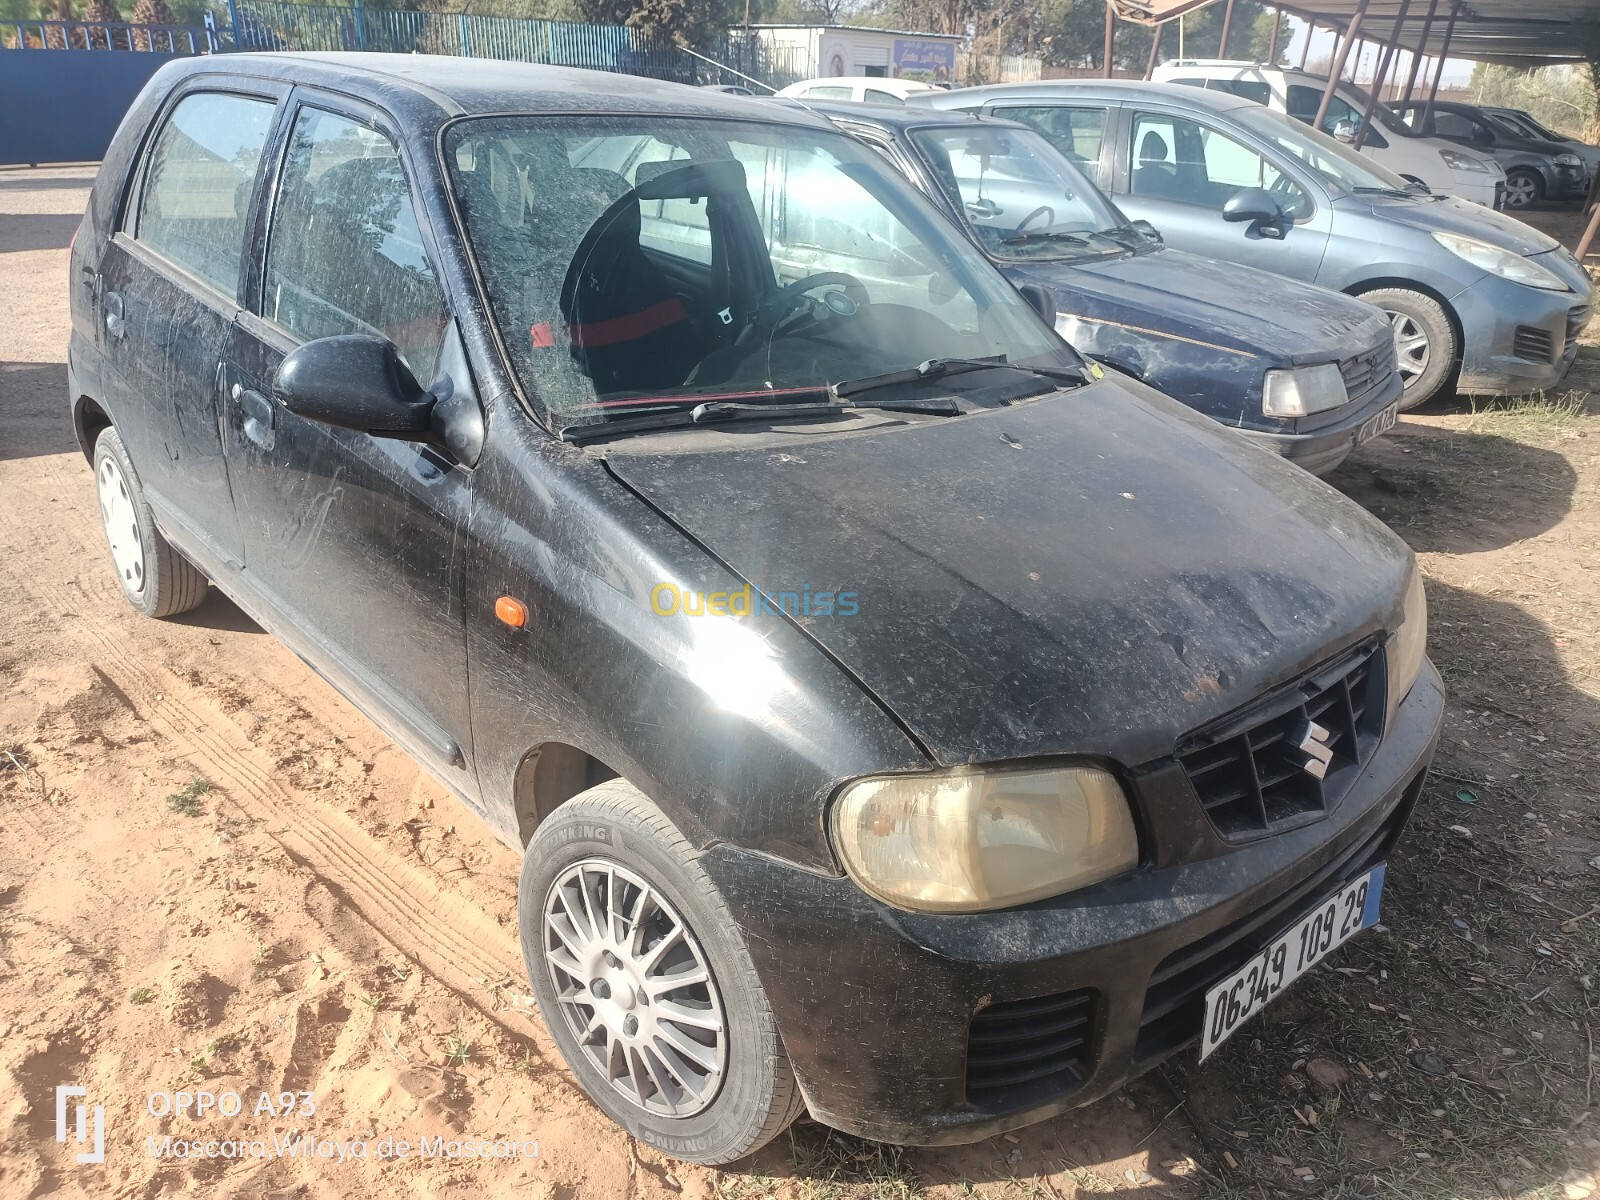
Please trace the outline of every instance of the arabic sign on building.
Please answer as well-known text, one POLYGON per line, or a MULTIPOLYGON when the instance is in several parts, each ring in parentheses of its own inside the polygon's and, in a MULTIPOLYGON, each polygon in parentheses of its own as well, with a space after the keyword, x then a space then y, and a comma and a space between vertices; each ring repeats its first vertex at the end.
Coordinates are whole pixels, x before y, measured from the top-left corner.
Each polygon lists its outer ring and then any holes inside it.
POLYGON ((953 42, 931 41, 896 38, 892 48, 892 73, 894 77, 934 82, 950 82, 955 76, 955 46, 953 42))

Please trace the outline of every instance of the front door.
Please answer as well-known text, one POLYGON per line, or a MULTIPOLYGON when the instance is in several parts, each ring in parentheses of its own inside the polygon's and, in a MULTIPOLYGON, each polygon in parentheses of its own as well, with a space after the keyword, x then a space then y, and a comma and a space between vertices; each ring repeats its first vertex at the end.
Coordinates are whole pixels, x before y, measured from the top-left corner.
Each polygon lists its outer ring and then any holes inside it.
POLYGON ((284 355, 305 341, 352 332, 386 337, 425 386, 447 371, 458 390, 471 388, 396 140, 381 115, 311 99, 300 103, 288 133, 267 234, 259 301, 234 324, 225 356, 225 438, 246 547, 246 579, 273 632, 312 662, 457 791, 473 798, 463 611, 464 545, 472 491, 470 470, 431 446, 326 426, 291 414, 273 398, 271 382, 284 355))
POLYGON ((99 335, 110 374, 106 389, 109 407, 145 491, 170 539, 212 576, 241 562, 242 539, 229 487, 219 431, 220 359, 237 304, 250 209, 276 107, 276 97, 194 90, 180 96, 168 110, 145 156, 127 212, 102 259, 98 283, 99 335))
POLYGON ((1171 246, 1201 255, 1236 262, 1314 283, 1326 250, 1331 215, 1326 205, 1316 206, 1307 190, 1279 164, 1251 145, 1215 127, 1171 112, 1128 110, 1131 126, 1116 173, 1116 202, 1130 218, 1150 220, 1171 246), (1225 221, 1222 214, 1226 202, 1241 189, 1265 187, 1295 219, 1282 238, 1270 238, 1247 223, 1225 221))

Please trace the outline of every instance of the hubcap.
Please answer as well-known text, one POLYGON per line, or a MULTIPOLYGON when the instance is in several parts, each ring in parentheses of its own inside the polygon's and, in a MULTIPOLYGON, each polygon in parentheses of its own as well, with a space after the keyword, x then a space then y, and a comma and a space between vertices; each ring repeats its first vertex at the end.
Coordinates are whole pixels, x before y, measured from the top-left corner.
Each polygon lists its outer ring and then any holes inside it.
POLYGON ((568 867, 550 887, 543 910, 543 948, 546 969, 555 988, 562 1016, 583 1052, 617 1092, 639 1108, 656 1115, 684 1118, 704 1110, 715 1098, 726 1068, 727 1038, 725 1018, 704 951, 686 923, 662 894, 624 867, 601 860, 587 860, 568 867))
POLYGON ((1404 387, 1408 388, 1427 371, 1431 358, 1431 344, 1426 330, 1412 317, 1406 313, 1390 310, 1388 314, 1392 328, 1397 359, 1397 368, 1402 378, 1404 387))
POLYGON ((101 461, 97 477, 98 493, 103 523, 116 569, 126 588, 136 594, 142 591, 145 580, 144 550, 140 536, 133 502, 127 482, 114 459, 107 457, 101 461))
POLYGON ((1536 186, 1531 178, 1523 176, 1517 176, 1507 181, 1505 194, 1506 198, 1506 204, 1510 207, 1525 207, 1531 204, 1535 198, 1536 186))

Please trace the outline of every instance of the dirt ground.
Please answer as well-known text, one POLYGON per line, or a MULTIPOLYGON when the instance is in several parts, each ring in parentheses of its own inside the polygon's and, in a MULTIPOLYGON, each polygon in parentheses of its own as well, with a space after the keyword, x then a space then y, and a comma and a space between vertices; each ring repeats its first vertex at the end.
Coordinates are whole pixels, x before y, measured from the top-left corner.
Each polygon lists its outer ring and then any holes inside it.
MULTIPOLYGON (((1091 1108, 969 1148, 903 1151, 842 1138, 806 1122, 735 1171, 688 1167, 631 1144, 577 1092, 531 1007, 514 933, 515 859, 343 700, 215 591, 201 608, 174 622, 145 621, 125 606, 109 570, 91 479, 66 422, 67 247, 93 173, 57 168, 0 175, 0 697, 0 1196, 536 1197, 547 1200, 671 1197, 1072 1197, 1113 1191, 1227 1197, 1590 1197, 1600 1164, 1594 976, 1600 973, 1600 399, 1600 336, 1580 355, 1570 393, 1476 411, 1463 400, 1411 417, 1341 470, 1335 482, 1412 542, 1428 575, 1433 654, 1452 692, 1437 772, 1391 873, 1383 930, 1364 935, 1270 1009, 1202 1070, 1189 1055, 1091 1108), (105 1164, 81 1166, 56 1138, 55 1087, 68 1082, 104 1108, 105 1164), (469 1161, 417 1157, 420 1139, 537 1139, 538 1157, 469 1161), (186 1161, 149 1152, 165 1136, 245 1141, 244 1158, 186 1161), (240 1116, 153 1115, 178 1092, 239 1095, 240 1116), (280 1158, 273 1141, 300 1133, 317 1142, 280 1158), (383 1138, 411 1142, 411 1157, 378 1158, 383 1138), (365 1140, 369 1157, 340 1159, 335 1146, 365 1140)), ((1536 214, 1570 236, 1570 214, 1536 214)))

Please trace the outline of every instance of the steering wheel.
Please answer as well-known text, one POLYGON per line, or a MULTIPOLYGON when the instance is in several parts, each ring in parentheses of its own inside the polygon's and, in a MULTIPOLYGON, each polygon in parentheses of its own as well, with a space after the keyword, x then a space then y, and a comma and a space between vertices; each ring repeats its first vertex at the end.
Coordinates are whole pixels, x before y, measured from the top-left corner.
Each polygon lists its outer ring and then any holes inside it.
POLYGON ((1053 223, 1055 214, 1053 208, 1047 205, 1041 205, 1026 216, 1020 221, 1012 232, 1011 237, 1016 237, 1024 234, 1028 227, 1041 217, 1045 217, 1047 225, 1053 223))
POLYGON ((851 316, 870 303, 870 297, 864 285, 853 275, 836 271, 825 271, 806 276, 780 288, 762 302, 737 340, 742 343, 753 337, 775 331, 812 291, 830 285, 839 287, 849 299, 849 307, 827 305, 834 314, 841 317, 851 316))

